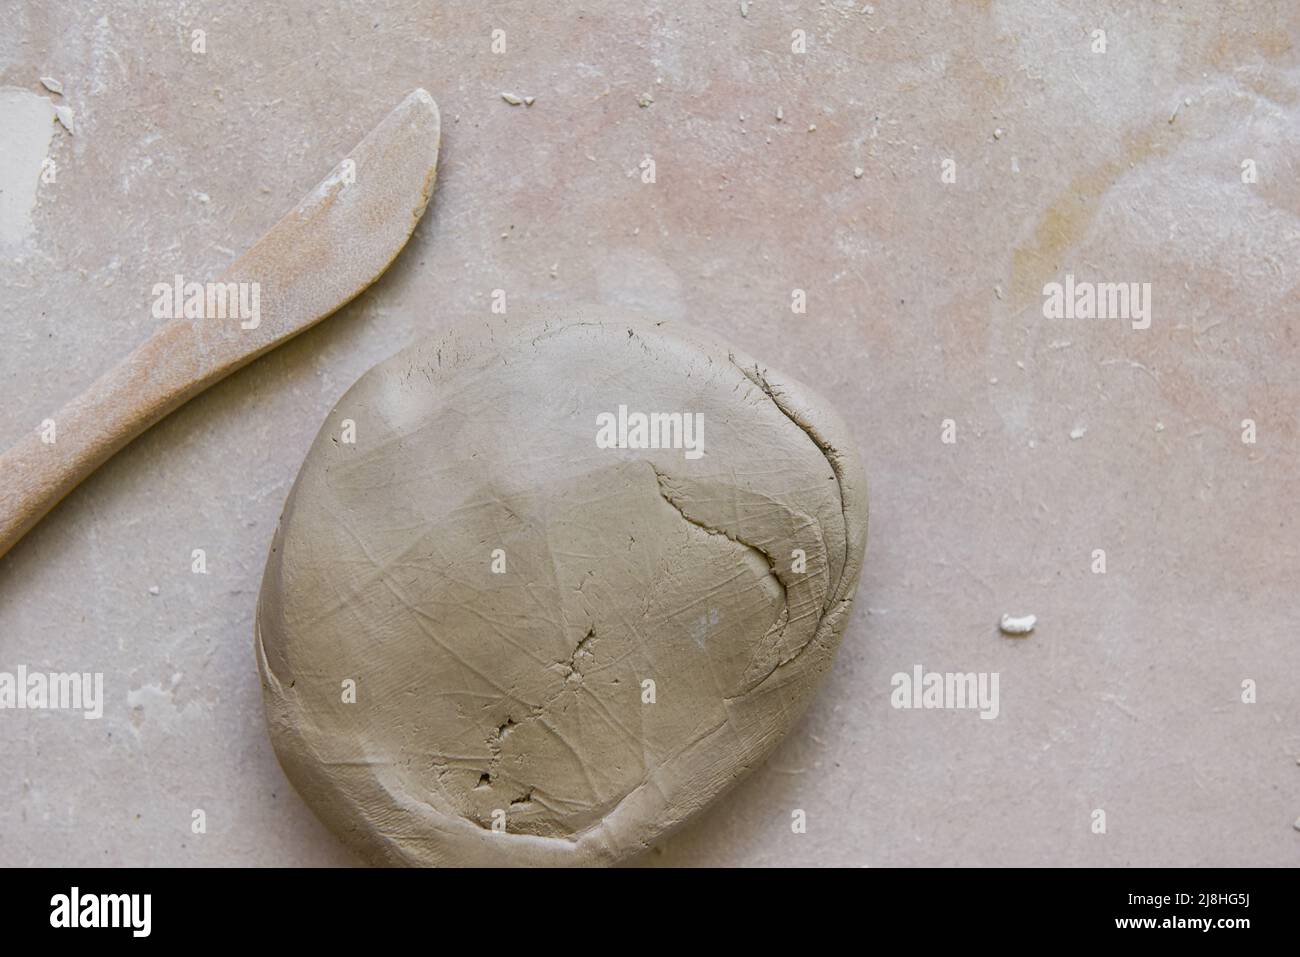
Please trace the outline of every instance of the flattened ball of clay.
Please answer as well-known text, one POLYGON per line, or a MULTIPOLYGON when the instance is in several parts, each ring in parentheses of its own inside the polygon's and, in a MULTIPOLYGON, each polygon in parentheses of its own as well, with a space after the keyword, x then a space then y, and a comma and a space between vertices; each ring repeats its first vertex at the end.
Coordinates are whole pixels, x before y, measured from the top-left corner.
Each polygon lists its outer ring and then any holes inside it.
POLYGON ((843 423, 806 388, 695 332, 622 318, 581 319, 561 317, 475 323, 409 348, 365 374, 340 401, 314 442, 286 505, 266 569, 257 616, 257 646, 270 731, 281 764, 302 795, 331 829, 372 862, 409 865, 600 864, 626 860, 701 810, 770 752, 803 710, 838 646, 859 577, 867 526, 866 482, 843 423), (638 444, 635 413, 683 413, 703 431, 671 433, 701 449, 601 447, 596 433, 623 409, 628 446, 638 444))

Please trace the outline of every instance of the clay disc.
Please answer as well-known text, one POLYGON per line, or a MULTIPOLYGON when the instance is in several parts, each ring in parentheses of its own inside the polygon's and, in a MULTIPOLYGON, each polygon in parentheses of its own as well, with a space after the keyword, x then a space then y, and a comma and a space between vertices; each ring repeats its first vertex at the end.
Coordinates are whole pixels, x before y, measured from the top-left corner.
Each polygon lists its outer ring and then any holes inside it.
POLYGON ((770 752, 801 714, 838 645, 858 581, 867 528, 866 484, 846 428, 821 399, 793 380, 697 333, 607 313, 474 322, 409 348, 365 374, 340 400, 314 442, 287 502, 265 571, 255 635, 269 725, 279 762, 326 825, 372 862, 410 865, 599 864, 628 859, 707 806, 770 752))

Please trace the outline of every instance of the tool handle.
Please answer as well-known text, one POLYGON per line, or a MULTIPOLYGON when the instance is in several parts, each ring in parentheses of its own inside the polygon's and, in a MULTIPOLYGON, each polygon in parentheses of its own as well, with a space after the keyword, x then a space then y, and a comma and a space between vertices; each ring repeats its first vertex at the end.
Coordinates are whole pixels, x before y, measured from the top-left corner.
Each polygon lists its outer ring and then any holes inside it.
POLYGON ((242 352, 230 320, 170 320, 159 328, 141 345, 76 398, 0 456, 0 558, 55 505, 108 458, 177 407, 265 350, 242 352), (202 322, 213 323, 205 331, 202 322))

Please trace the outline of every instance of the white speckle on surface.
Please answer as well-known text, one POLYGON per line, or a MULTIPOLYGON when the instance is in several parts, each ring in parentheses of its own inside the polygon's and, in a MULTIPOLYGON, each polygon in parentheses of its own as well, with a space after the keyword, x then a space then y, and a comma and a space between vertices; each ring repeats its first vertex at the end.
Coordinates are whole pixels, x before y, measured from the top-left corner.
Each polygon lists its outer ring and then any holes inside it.
POLYGON ((128 706, 132 709, 144 709, 149 706, 164 703, 175 704, 172 695, 175 688, 175 684, 165 687, 162 682, 146 684, 142 687, 129 690, 127 694, 128 706))
POLYGON ((530 107, 536 102, 536 96, 524 96, 524 103, 526 107, 530 107))
POLYGON ((52 77, 44 76, 39 78, 41 83, 48 91, 57 95, 62 95, 63 91, 62 84, 56 79, 52 77))
POLYGON ((854 172, 854 178, 860 179, 864 175, 864 171, 862 167, 855 167, 854 172))
POLYGON ((174 672, 169 680, 146 684, 141 687, 128 690, 126 695, 128 707, 132 713, 131 718, 134 732, 139 739, 144 720, 150 713, 163 716, 174 715, 178 710, 187 712, 202 710, 195 701, 186 702, 182 705, 176 698, 177 689, 184 677, 183 672, 174 672), (169 705, 170 709, 164 710, 159 707, 164 704, 169 705))
POLYGON ((160 587, 156 585, 148 587, 148 593, 152 596, 156 596, 160 594, 160 587))
POLYGON ((996 128, 993 133, 994 140, 999 140, 1004 136, 1004 131, 1000 128, 996 128))
POLYGON ((55 116, 60 124, 66 129, 69 134, 75 134, 75 130, 74 126, 75 116, 73 109, 65 105, 54 105, 53 109, 55 116))
POLYGON ((1014 616, 1003 614, 1000 620, 1000 630, 1005 634, 1015 636, 1022 636, 1030 634, 1035 628, 1037 620, 1036 615, 1014 616))
POLYGON ((54 107, 49 99, 19 88, 0 88, 0 127, 4 132, 0 139, 0 244, 16 244, 26 237, 31 227, 31 212, 35 205, 38 187, 53 132, 54 107))
POLYGON ((1071 430, 1069 436, 1071 440, 1077 440, 1082 438, 1087 432, 1087 427, 1079 426, 1071 430))

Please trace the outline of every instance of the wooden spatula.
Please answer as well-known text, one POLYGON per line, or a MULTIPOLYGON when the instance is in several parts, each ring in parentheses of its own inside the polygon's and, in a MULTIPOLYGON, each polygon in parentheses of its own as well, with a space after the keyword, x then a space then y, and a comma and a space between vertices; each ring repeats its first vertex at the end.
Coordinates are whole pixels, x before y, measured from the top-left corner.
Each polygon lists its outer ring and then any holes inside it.
POLYGON ((247 363, 342 307, 378 278, 403 248, 427 205, 434 186, 440 139, 440 113, 430 94, 417 88, 350 152, 341 165, 216 280, 225 286, 202 300, 209 311, 228 316, 167 320, 137 349, 54 416, 52 420, 0 456, 0 557, 58 502, 109 457, 178 406, 247 363), (242 283, 247 306, 256 283, 256 312, 221 307, 220 293, 238 294, 242 283))

